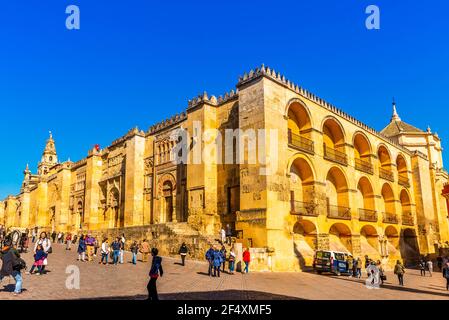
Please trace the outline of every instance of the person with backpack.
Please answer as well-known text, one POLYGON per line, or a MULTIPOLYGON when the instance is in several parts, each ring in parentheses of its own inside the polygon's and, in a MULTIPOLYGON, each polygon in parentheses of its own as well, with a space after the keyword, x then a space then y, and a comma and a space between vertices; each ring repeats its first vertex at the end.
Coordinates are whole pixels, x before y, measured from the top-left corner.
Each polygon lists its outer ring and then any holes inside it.
POLYGON ((181 257, 182 266, 185 266, 185 262, 188 251, 189 251, 187 246, 185 242, 183 242, 178 252, 181 257))
POLYGON ((213 276, 216 277, 216 276, 220 277, 221 266, 223 262, 223 259, 222 254, 218 249, 216 247, 213 253, 213 266, 214 272, 213 276), (218 276, 217 274, 218 272, 218 276))
POLYGON ((443 277, 446 279, 447 284, 446 282, 446 288, 449 292, 449 263, 448 263, 443 267, 442 268, 443 277))
POLYGON ((113 264, 116 265, 118 264, 119 260, 120 253, 121 247, 121 242, 119 237, 117 237, 115 241, 111 245, 113 253, 113 264))
POLYGON ((86 244, 85 240, 84 235, 81 235, 79 240, 78 249, 78 261, 86 262, 86 244))
POLYGON ((162 259, 162 258, 158 256, 158 249, 154 247, 151 251, 152 257, 153 255, 152 265, 149 274, 150 279, 149 282, 147 286, 148 294, 148 300, 151 301, 157 301, 159 300, 158 296, 156 283, 158 278, 163 276, 162 259))
POLYGON ((206 252, 205 257, 208 262, 209 266, 208 273, 210 278, 212 275, 213 265, 214 247, 211 245, 208 251, 206 252))
POLYGON ((48 264, 48 254, 51 254, 52 252, 52 243, 48 237, 46 232, 42 232, 40 235, 40 238, 36 241, 35 246, 33 252, 35 255, 38 245, 42 245, 42 247, 44 251, 47 255, 47 257, 44 262, 44 264, 41 271, 43 275, 45 273, 45 269, 48 264))
POLYGON ((11 239, 5 239, 3 248, 1 250, 0 254, 0 258, 2 262, 2 266, 0 270, 0 283, 4 277, 10 276, 14 278, 15 282, 15 289, 13 294, 16 296, 22 293, 22 288, 23 280, 21 272, 24 269, 26 269, 26 265, 25 261, 21 259, 19 252, 13 247, 11 239))
POLYGON ((394 270, 394 274, 397 275, 399 281, 399 285, 404 286, 404 280, 405 268, 399 260, 398 260, 395 266, 394 270))

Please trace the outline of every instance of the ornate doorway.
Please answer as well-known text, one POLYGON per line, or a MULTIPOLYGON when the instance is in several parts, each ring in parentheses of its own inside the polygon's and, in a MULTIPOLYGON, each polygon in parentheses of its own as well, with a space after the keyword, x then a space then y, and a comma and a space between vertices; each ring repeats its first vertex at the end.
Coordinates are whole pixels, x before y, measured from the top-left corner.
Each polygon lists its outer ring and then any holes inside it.
POLYGON ((163 195, 164 203, 163 207, 164 211, 164 222, 172 222, 173 218, 173 186, 171 182, 167 180, 167 181, 164 182, 163 187, 163 195))

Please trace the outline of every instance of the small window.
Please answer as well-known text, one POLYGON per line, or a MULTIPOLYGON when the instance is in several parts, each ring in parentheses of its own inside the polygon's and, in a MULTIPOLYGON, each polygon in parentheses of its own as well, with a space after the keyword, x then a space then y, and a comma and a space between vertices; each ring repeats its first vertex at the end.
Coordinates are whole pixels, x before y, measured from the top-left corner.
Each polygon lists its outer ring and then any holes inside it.
POLYGON ((53 161, 53 157, 51 155, 49 158, 50 163, 51 162, 53 161))

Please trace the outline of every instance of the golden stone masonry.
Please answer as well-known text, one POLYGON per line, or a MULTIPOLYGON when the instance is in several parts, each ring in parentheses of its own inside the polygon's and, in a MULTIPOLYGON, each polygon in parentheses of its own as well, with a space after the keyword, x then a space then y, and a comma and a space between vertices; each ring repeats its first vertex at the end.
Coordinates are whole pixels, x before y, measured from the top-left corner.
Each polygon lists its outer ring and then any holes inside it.
MULTIPOLYGON (((42 230, 69 232, 90 232, 109 237, 124 232, 129 240, 148 239, 165 254, 176 254, 179 243, 186 240, 196 258, 202 258, 207 246, 218 238, 220 229, 229 226, 234 230, 235 241, 251 248, 254 256, 252 270, 299 271, 311 265, 315 249, 329 249, 351 253, 356 257, 368 256, 383 261, 386 266, 398 259, 412 261, 420 255, 438 255, 449 246, 448 212, 442 188, 448 183, 448 173, 444 170, 440 137, 429 129, 422 131, 402 121, 393 103, 393 116, 386 128, 378 132, 343 112, 322 99, 296 85, 274 70, 262 66, 239 78, 235 90, 217 98, 204 94, 190 101, 185 112, 151 127, 147 132, 133 129, 104 149, 95 148, 89 151, 87 157, 77 162, 58 162, 54 139, 50 133, 37 173, 32 175, 27 165, 20 194, 11 196, 0 202, 0 223, 10 228, 29 228, 38 227, 42 230), (201 130, 216 129, 224 135, 226 129, 278 130, 278 150, 275 158, 269 151, 262 156, 277 160, 270 175, 260 175, 261 163, 222 164, 216 163, 178 164, 173 161, 177 140, 172 139, 172 133, 181 127, 195 137, 195 123, 201 123, 201 130)), ((198 141, 188 141, 189 148, 198 141)))

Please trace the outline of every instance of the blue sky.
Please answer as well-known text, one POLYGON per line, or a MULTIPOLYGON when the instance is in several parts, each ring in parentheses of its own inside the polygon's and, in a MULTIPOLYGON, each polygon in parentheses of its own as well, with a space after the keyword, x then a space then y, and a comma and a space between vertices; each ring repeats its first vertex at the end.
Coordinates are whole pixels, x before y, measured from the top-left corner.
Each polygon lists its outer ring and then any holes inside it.
POLYGON ((145 130, 154 123, 185 109, 188 100, 204 90, 217 95, 234 88, 239 75, 263 63, 280 71, 289 79, 311 91, 376 129, 381 130, 390 120, 392 96, 396 97, 399 113, 403 120, 424 129, 429 125, 438 132, 447 146, 449 142, 447 93, 449 84, 449 27, 447 23, 448 1, 257 1, 159 1, 137 0, 118 1, 90 0, 25 0, 3 2, 0 7, 0 104, 2 147, 0 185, 0 198, 19 192, 26 162, 35 173, 49 130, 53 132, 60 160, 79 160, 95 144, 106 146, 136 125, 145 130), (371 4, 378 5, 381 12, 381 30, 366 30, 365 25, 365 8, 371 4), (78 5, 81 13, 81 30, 65 29, 66 7, 72 4, 78 5))

